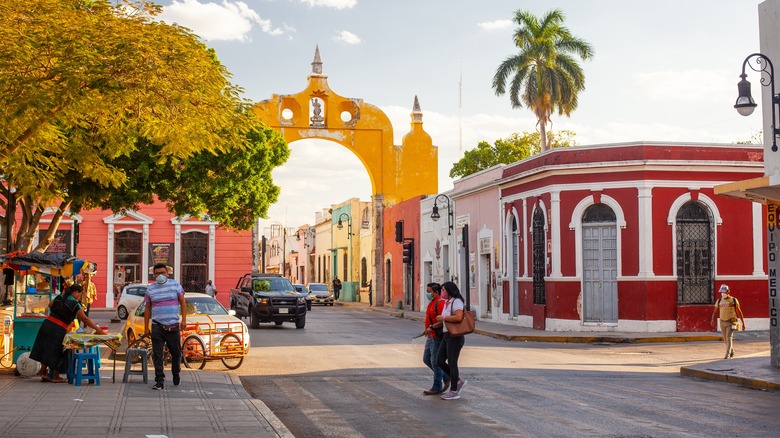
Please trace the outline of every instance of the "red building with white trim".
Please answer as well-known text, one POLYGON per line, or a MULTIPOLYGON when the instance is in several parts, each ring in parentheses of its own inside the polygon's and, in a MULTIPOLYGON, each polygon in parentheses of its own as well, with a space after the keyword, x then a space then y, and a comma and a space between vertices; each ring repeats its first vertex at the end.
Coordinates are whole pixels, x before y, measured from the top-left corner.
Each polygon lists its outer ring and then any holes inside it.
POLYGON ((764 206, 713 194, 713 186, 763 175, 763 149, 756 145, 731 145, 651 143, 628 143, 554 149, 505 167, 500 185, 500 203, 503 216, 502 258, 503 298, 499 322, 553 331, 619 331, 628 332, 709 331, 716 287, 726 282, 740 301, 750 329, 767 329, 767 281, 765 256, 764 206))

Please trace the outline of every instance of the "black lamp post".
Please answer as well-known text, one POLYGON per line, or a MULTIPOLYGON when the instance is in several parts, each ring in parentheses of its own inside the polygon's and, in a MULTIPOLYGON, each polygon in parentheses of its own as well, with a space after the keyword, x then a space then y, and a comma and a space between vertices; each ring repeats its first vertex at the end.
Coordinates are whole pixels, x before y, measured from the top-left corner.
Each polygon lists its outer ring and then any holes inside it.
POLYGON ((777 141, 777 136, 780 135, 780 129, 777 128, 776 106, 780 105, 780 97, 775 93, 773 69, 773 65, 770 59, 761 53, 753 53, 744 60, 742 69, 741 80, 738 84, 738 97, 734 106, 741 115, 746 116, 751 115, 757 105, 753 99, 751 93, 751 84, 746 79, 746 66, 757 72, 767 74, 768 79, 762 76, 760 81, 763 86, 769 86, 772 98, 772 144, 771 149, 774 153, 778 150, 777 141), (756 57, 755 66, 748 61, 756 57))
POLYGON ((444 201, 446 201, 446 203, 448 214, 448 235, 451 235, 453 228, 453 212, 451 206, 451 201, 449 197, 443 194, 438 194, 434 200, 434 204, 432 210, 432 212, 430 216, 433 221, 438 221, 441 216, 439 213, 439 208, 437 204, 440 198, 444 201))
POLYGON ((347 252, 349 265, 348 267, 349 273, 347 280, 351 283, 352 281, 352 253, 351 255, 352 247, 352 235, 353 237, 352 228, 352 221, 350 215, 345 212, 340 214, 337 225, 337 227, 339 230, 343 229, 343 224, 342 219, 346 217, 348 227, 349 251, 347 252))

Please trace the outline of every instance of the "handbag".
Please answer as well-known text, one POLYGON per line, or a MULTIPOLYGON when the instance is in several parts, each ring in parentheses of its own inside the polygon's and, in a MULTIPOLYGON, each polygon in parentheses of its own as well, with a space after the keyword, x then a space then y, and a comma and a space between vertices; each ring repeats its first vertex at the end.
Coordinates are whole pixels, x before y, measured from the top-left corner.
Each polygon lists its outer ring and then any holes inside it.
POLYGON ((445 321, 447 328, 448 333, 452 336, 463 336, 475 332, 475 312, 470 310, 463 309, 463 319, 459 322, 455 322, 445 321))

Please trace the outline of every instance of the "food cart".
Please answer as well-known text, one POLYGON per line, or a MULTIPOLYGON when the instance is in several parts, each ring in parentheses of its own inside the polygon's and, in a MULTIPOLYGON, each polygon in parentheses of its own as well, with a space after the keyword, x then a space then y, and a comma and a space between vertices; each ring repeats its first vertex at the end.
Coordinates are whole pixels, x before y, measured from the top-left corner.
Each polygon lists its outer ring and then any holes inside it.
POLYGON ((3 269, 13 269, 15 277, 13 299, 14 306, 13 321, 13 363, 16 363, 20 355, 31 350, 38 332, 42 323, 49 315, 49 304, 56 294, 60 293, 64 279, 78 274, 86 265, 90 270, 94 270, 94 264, 67 254, 51 254, 34 252, 25 254, 13 253, 0 257, 3 269))

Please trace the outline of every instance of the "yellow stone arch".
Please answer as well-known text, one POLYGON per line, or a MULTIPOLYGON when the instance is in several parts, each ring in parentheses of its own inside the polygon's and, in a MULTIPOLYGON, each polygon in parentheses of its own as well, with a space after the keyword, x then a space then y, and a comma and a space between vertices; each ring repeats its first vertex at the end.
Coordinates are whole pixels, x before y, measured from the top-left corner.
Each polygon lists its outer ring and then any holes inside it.
POLYGON ((307 88, 299 93, 290 95, 273 95, 271 99, 257 103, 254 109, 257 115, 271 127, 280 131, 288 143, 304 139, 327 139, 343 145, 359 158, 369 174, 375 201, 380 199, 382 206, 390 206, 415 196, 438 192, 438 148, 432 145, 431 137, 422 129, 422 113, 416 96, 411 116, 411 129, 404 137, 400 146, 393 145, 393 129, 389 119, 379 108, 358 98, 346 98, 335 93, 329 88, 326 75, 322 74, 322 61, 317 47, 307 88))

